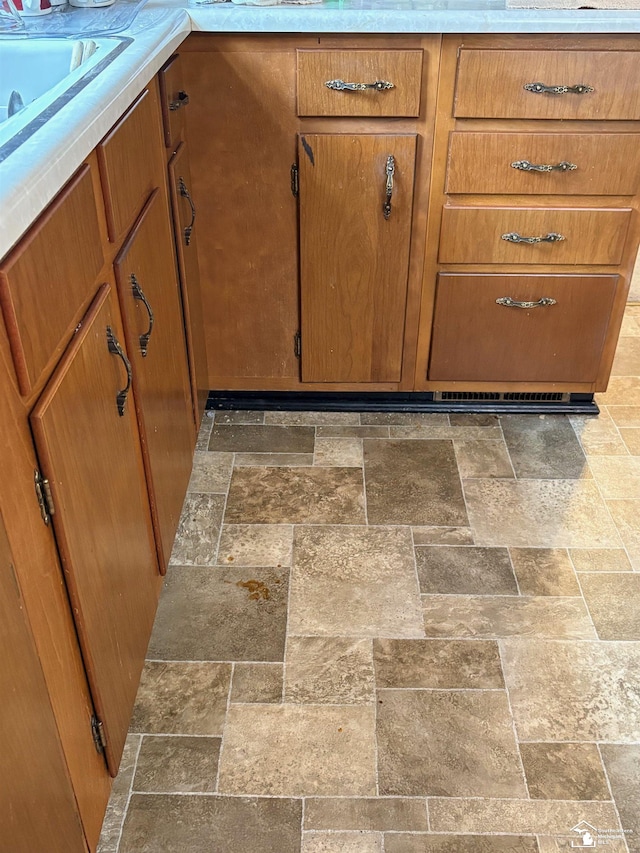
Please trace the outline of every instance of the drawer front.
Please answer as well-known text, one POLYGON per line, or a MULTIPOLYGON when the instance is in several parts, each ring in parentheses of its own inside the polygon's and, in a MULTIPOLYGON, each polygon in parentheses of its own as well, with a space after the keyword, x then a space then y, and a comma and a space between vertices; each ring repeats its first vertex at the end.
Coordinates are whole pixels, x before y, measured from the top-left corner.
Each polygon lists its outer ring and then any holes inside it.
POLYGON ((617 275, 462 275, 442 273, 438 278, 429 375, 430 380, 509 382, 592 382, 596 380, 618 279, 617 275), (509 307, 495 301, 504 297, 523 302, 537 302, 543 298, 554 299, 556 303, 531 308, 509 307))
POLYGON ((109 237, 112 242, 117 242, 130 228, 153 190, 162 180, 164 168, 160 158, 161 149, 159 119, 151 92, 146 89, 97 148, 104 191, 109 237))
POLYGON ((390 116, 417 117, 420 112, 420 101, 423 59, 423 50, 297 50, 297 100, 299 116, 390 116), (389 83, 393 86, 356 90, 330 88, 325 84, 337 81, 360 84, 389 83))
POLYGON ((30 392, 63 339, 70 334, 92 292, 103 262, 102 245, 90 165, 83 166, 67 186, 4 262, 0 270, 0 301, 21 393, 25 395, 30 392))
POLYGON ((183 134, 185 109, 188 105, 189 99, 183 85, 179 57, 175 54, 161 69, 158 76, 160 87, 160 93, 165 141, 166 147, 174 149, 178 144, 183 134))
POLYGON ((440 263, 533 264, 589 264, 612 265, 620 263, 632 211, 628 209, 528 208, 520 207, 463 207, 447 206, 443 210, 439 257, 440 263), (565 238, 535 243, 515 242, 515 235, 528 238, 558 235, 565 238), (513 241, 504 238, 513 234, 513 241))
POLYGON ((461 49, 459 58, 454 113, 457 117, 577 119, 640 119, 640 52, 626 51, 501 50, 461 49), (537 83, 552 87, 588 87, 593 90, 578 94, 573 93, 551 94, 529 91, 523 87, 537 83))
POLYGON ((581 133, 532 133, 452 132, 450 138, 446 193, 495 194, 551 194, 634 195, 640 190, 640 134, 606 133, 593 134, 581 133), (555 167, 550 171, 541 171, 533 167, 555 167))

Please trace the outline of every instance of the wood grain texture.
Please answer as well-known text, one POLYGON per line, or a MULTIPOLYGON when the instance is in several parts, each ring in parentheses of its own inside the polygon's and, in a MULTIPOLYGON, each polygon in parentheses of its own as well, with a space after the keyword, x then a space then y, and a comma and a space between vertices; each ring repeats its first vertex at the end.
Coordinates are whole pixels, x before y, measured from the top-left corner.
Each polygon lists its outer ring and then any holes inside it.
POLYGON ((419 116, 422 75, 423 52, 418 50, 306 50, 297 50, 297 111, 299 116, 406 116, 415 117, 419 116), (393 88, 379 91, 370 89, 362 91, 334 90, 328 89, 325 83, 336 79, 354 83, 372 83, 376 81, 385 81, 393 83, 393 88))
POLYGON ((612 265, 620 263, 632 211, 628 208, 618 209, 541 208, 527 207, 466 207, 450 205, 443 208, 439 256, 440 263, 537 264, 589 264, 612 265), (559 233, 565 237, 565 241, 532 244, 512 243, 502 239, 502 235, 513 232, 526 236, 543 236, 549 233, 559 233))
POLYGON ((160 564, 164 573, 168 563, 190 474, 195 440, 194 421, 181 306, 168 212, 164 206, 164 196, 156 189, 115 261, 115 269, 127 347, 134 373, 133 383, 156 532, 160 547, 160 564), (149 302, 155 318, 146 356, 141 355, 140 336, 149 329, 149 317, 146 307, 132 294, 132 273, 149 302))
POLYGON ((103 186, 109 236, 114 243, 122 239, 135 220, 149 196, 157 184, 157 175, 162 173, 162 141, 156 89, 153 87, 144 91, 99 145, 97 149, 103 186))
POLYGON ((457 117, 571 119, 605 120, 640 119, 640 52, 607 50, 489 50, 462 48, 459 55, 458 74, 453 113, 457 117), (595 91, 584 94, 538 94, 523 89, 524 85, 537 82, 550 86, 588 85, 595 91))
POLYGON ((21 394, 28 395, 56 351, 67 342, 91 295, 95 279, 102 265, 103 259, 95 198, 89 166, 85 164, 0 266, 0 300, 21 394))
POLYGON ((616 275, 569 276, 537 275, 464 275, 440 273, 438 282, 429 373, 430 380, 533 382, 592 382, 596 380, 618 279, 616 275), (498 305, 496 299, 507 296, 522 301, 536 301, 543 297, 555 298, 558 304, 527 309, 498 305))
POLYGON ((199 229, 194 218, 188 243, 184 231, 192 222, 192 212, 188 200, 180 193, 180 181, 184 183, 196 208, 196 201, 193 195, 193 185, 189 164, 189 157, 186 143, 181 143, 169 164, 169 177, 176 247, 189 367, 195 423, 198 427, 203 414, 209 390, 207 370, 207 360, 200 281, 197 253, 197 237, 199 229))
POLYGON ((185 111, 187 105, 182 105, 176 109, 169 108, 172 103, 180 103, 179 93, 184 92, 180 61, 178 54, 172 56, 158 72, 158 77, 165 143, 166 148, 175 149, 184 132, 185 120, 185 111))
POLYGON ((506 194, 623 195, 635 195, 640 188, 640 134, 602 132, 576 133, 453 132, 450 136, 446 192, 451 193, 506 194), (564 161, 577 166, 576 170, 545 172, 528 172, 513 168, 511 163, 524 160, 537 164, 556 165, 564 161))
POLYGON ((110 326, 122 342, 117 305, 109 285, 104 284, 30 417, 43 475, 49 479, 56 509, 53 524, 73 609, 78 636, 97 714, 104 724, 107 741, 106 756, 111 775, 117 772, 153 620, 160 585, 133 400, 129 399, 123 418, 118 415, 115 395, 123 386, 124 369, 121 360, 107 349, 106 327, 110 326))
POLYGON ((314 135, 300 136, 300 202, 302 377, 305 382, 391 382, 400 380, 407 285, 416 143, 416 136, 366 135, 314 135), (385 167, 389 154, 396 159, 391 215, 387 221, 381 209, 385 199, 385 167))
POLYGON ((0 640, 3 650, 3 661, 0 670, 0 695, 2 699, 0 714, 0 836, 2 849, 14 853, 32 853, 43 850, 53 853, 85 853, 82 830, 44 678, 15 574, 14 564, 3 521, 0 515, 0 640))

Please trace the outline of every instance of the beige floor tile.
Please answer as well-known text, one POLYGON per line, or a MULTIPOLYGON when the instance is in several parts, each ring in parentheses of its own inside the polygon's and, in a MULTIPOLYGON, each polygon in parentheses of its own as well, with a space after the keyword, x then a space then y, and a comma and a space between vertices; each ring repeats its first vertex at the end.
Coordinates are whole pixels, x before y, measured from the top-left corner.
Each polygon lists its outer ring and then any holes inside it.
POLYGON ((219 453, 207 451, 195 451, 192 472, 188 487, 188 492, 207 493, 221 493, 226 494, 229 485, 233 463, 233 453, 219 453))
POLYGON ((241 424, 219 425, 216 421, 212 431, 209 444, 209 451, 240 452, 299 453, 312 453, 315 436, 314 427, 241 424))
POLYGON ((567 549, 552 549, 540 548, 536 549, 520 548, 511 548, 510 555, 520 591, 524 595, 575 596, 581 593, 567 549))
POLYGON ((455 527, 420 526, 412 528, 414 545, 474 545, 473 531, 467 527, 455 527))
POLYGON ((237 703, 278 703, 282 702, 283 682, 283 665, 279 664, 247 662, 236 662, 234 666, 230 701, 237 703))
POLYGON ((492 641, 440 640, 413 640, 375 639, 373 646, 377 688, 416 688, 471 689, 491 688, 499 689, 504 687, 498 645, 492 641))
POLYGON ((363 465, 362 438, 317 438, 315 444, 314 465, 321 466, 355 467, 363 465))
POLYGON ((590 477, 584 454, 573 429, 566 417, 555 415, 509 415, 501 418, 502 429, 516 477, 524 479, 581 479, 590 477))
POLYGON ((382 690, 378 692, 377 721, 378 769, 380 793, 401 796, 468 796, 525 797, 526 790, 506 694, 502 691, 382 690))
POLYGON ((612 800, 597 745, 589 743, 520 743, 520 750, 528 788, 531 799, 572 800, 612 800))
POLYGON ((556 642, 512 639, 501 642, 503 667, 518 735, 521 740, 594 742, 598 741, 633 742, 640 740, 640 704, 636 698, 640 693, 640 643, 556 642))
POLYGON ((204 451, 208 450, 208 444, 214 421, 213 417, 209 417, 206 411, 201 421, 195 447, 195 451, 204 451))
POLYGON ((424 622, 425 632, 428 637, 471 638, 496 638, 517 637, 567 639, 594 639, 596 634, 583 601, 580 597, 522 596, 459 596, 425 595, 423 599, 424 622))
POLYGON ((640 571, 640 500, 607 500, 607 507, 613 519, 626 550, 630 561, 634 570, 640 571))
POLYGON ((616 455, 627 456, 627 450, 613 421, 604 406, 598 416, 585 416, 577 415, 568 417, 584 451, 587 456, 600 455, 612 456, 616 455))
POLYGON ((365 798, 315 798, 306 799, 304 825, 306 830, 353 830, 376 831, 426 831, 428 827, 426 803, 424 798, 385 797, 365 798))
POLYGON ((278 796, 306 796, 317 795, 340 796, 370 796, 376 791, 375 722, 375 708, 361 706, 231 705, 227 716, 219 775, 219 789, 222 793, 241 794, 251 793, 278 796))
POLYGON ((228 424, 263 424, 265 421, 265 411, 243 410, 219 410, 215 412, 215 423, 219 425, 228 424))
POLYGON ((640 573, 627 572, 619 573, 604 572, 606 573, 587 573, 579 576, 583 594, 600 640, 619 640, 640 641, 640 573))
POLYGON ((616 456, 612 457, 600 456, 591 458, 589 462, 590 467, 602 494, 605 499, 640 499, 640 459, 635 457, 624 457, 616 456))
POLYGON ((266 453, 236 453, 234 456, 234 467, 238 468, 249 467, 300 467, 311 466, 313 463, 313 453, 266 453))
POLYGON ((218 565, 227 565, 232 563, 236 566, 270 566, 281 567, 290 565, 293 539, 293 527, 289 525, 243 524, 224 524, 221 531, 218 553, 218 565))
POLYGON ((462 440, 466 441, 489 440, 503 440, 502 432, 499 426, 488 426, 484 427, 476 426, 415 425, 417 426, 389 426, 390 439, 419 440, 462 440))
POLYGON ((316 704, 368 704, 374 702, 374 677, 371 639, 364 640, 341 637, 298 637, 292 636, 288 639, 286 653, 286 673, 284 702, 316 704))
POLYGON ((191 793, 195 792, 210 793, 215 791, 217 770, 221 739, 216 737, 180 737, 179 736, 144 736, 138 758, 133 787, 134 791, 152 793, 191 793))
POLYGON ((523 836, 511 835, 507 836, 457 835, 450 834, 442 835, 419 835, 396 834, 385 836, 385 853, 539 853, 536 840, 533 836, 523 836))
POLYGON ((514 478, 514 473, 504 440, 454 440, 454 446, 461 478, 514 478))
POLYGON ((272 424, 299 425, 335 425, 356 426, 360 424, 360 416, 358 412, 341 412, 323 411, 319 412, 307 411, 270 411, 265 413, 265 424, 272 424))
POLYGON ((382 842, 383 838, 381 833, 375 833, 359 831, 345 832, 319 832, 314 831, 303 833, 301 853, 382 853, 382 842))
MULTIPOLYGON (((596 394, 596 401, 599 406, 604 405, 608 406, 640 407, 640 379, 636 376, 611 376, 606 392, 596 394)), ((615 420, 614 413, 610 411, 610 413, 615 420)))
POLYGON ((640 377, 640 337, 636 336, 621 336, 618 341, 611 374, 613 376, 631 376, 640 377))
POLYGON ((518 590, 508 550, 504 548, 487 548, 472 546, 417 546, 415 550, 418 579, 422 593, 431 593, 465 595, 475 594, 482 595, 518 595, 518 590))
POLYGON ((600 748, 613 794, 620 816, 622 827, 625 831, 629 853, 640 853, 640 744, 630 745, 623 745, 603 744, 600 748))
POLYGON ((288 626, 289 634, 336 636, 381 636, 414 637, 424 636, 410 529, 397 527, 329 526, 322 527, 302 526, 295 529, 288 626))
POLYGON ((446 413, 394 412, 380 412, 378 413, 361 413, 360 417, 362 425, 424 426, 428 428, 434 426, 438 426, 449 427, 449 418, 446 413))
POLYGON ((185 500, 170 560, 171 565, 214 565, 219 535, 225 503, 224 495, 189 493, 185 500))
MULTIPOLYGON (((640 305, 628 305, 625 312, 621 328, 621 335, 626 336, 640 336, 640 305)), ((640 275, 636 276, 640 284, 640 275)))
MULTIPOLYGON (((538 836, 538 853, 575 853, 576 849, 575 844, 581 844, 582 836, 576 833, 570 835, 544 836, 538 836)), ((615 838, 610 832, 606 832, 606 846, 600 845, 598 849, 605 850, 609 853, 629 853, 621 831, 616 830, 615 838)))
POLYGON ((633 456, 640 456, 640 428, 620 428, 620 435, 629 453, 633 456))
POLYGON ((608 405, 606 409, 614 423, 619 427, 640 428, 640 405, 625 405, 622 403, 619 405, 608 405))
POLYGON ((491 426, 495 427, 500 425, 500 417, 492 414, 476 413, 449 413, 449 421, 452 426, 479 426, 486 427, 491 426))
POLYGON ((626 553, 623 549, 570 549, 569 552, 571 559, 576 571, 580 572, 625 571, 633 571, 626 553))
POLYGON ((355 426, 351 427, 333 426, 318 426, 316 429, 316 438, 389 438, 389 427, 385 426, 355 426))
POLYGON ((595 483, 584 480, 465 480, 463 484, 471 526, 474 530, 476 542, 482 545, 528 547, 620 547, 620 540, 595 483))
POLYGON ((103 824, 97 849, 97 853, 117 853, 122 826, 125 818, 137 756, 141 741, 141 736, 136 734, 129 734, 126 740, 118 774, 114 781, 103 824))

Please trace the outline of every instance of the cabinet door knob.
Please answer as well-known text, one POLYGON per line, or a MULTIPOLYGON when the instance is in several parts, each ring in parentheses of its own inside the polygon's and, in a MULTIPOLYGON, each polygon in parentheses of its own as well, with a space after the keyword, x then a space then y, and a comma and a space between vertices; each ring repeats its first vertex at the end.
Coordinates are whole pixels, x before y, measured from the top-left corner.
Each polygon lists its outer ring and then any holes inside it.
POLYGON ((543 236, 535 236, 527 237, 519 235, 517 232, 510 232, 501 235, 501 239, 513 243, 524 243, 528 244, 549 243, 553 243, 566 240, 566 239, 562 234, 551 232, 543 236))
POLYGON ((394 88, 394 83, 387 81, 377 80, 371 83, 349 83, 339 79, 324 82, 326 87, 333 90, 344 91, 358 91, 371 90, 382 91, 394 88))
POLYGON ((571 86, 561 85, 550 86, 539 82, 525 84, 523 88, 527 91, 538 94, 542 94, 559 95, 568 93, 581 95, 593 92, 594 88, 584 84, 579 84, 571 86))
POLYGON ((155 318, 149 302, 138 282, 136 276, 132 273, 130 277, 131 285, 134 298, 142 302, 147 310, 149 322, 149 326, 147 332, 139 336, 140 349, 143 357, 147 357, 148 345, 153 329, 155 318))
POLYGON ((129 391, 131 387, 132 377, 132 372, 130 363, 115 336, 110 326, 106 326, 106 334, 109 352, 119 357, 122 361, 125 367, 127 375, 127 383, 124 389, 118 392, 116 396, 117 407, 119 416, 123 416, 125 412, 125 405, 129 391))
POLYGON ((394 185, 393 181, 395 172, 395 159, 393 155, 389 155, 386 162, 385 173, 386 178, 385 187, 385 201, 383 205, 383 215, 386 221, 390 218, 391 212, 391 203, 394 185))
POLYGON ((184 91, 179 91, 175 99, 170 101, 169 102, 169 111, 176 111, 185 106, 189 105, 189 95, 184 91))
POLYGON ((558 302, 554 299, 549 297, 543 297, 536 301, 517 301, 508 296, 496 299, 496 304, 508 307, 513 307, 525 309, 555 305, 558 302))
POLYGON ((186 245, 190 246, 191 236, 196 216, 196 210, 194 204, 183 178, 179 176, 178 185, 178 189, 180 196, 186 199, 191 209, 191 222, 183 229, 183 233, 186 245))
POLYGON ((562 161, 556 164, 533 164, 527 160, 519 160, 511 163, 511 167, 517 170, 532 172, 530 171, 546 173, 556 171, 563 172, 572 171, 578 169, 577 165, 567 161, 562 161))

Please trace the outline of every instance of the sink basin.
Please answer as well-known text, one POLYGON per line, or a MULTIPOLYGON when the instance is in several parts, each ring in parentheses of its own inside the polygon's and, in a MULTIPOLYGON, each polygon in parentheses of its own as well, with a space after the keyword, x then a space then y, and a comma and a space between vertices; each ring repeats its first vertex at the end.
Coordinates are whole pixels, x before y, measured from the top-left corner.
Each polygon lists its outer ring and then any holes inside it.
POLYGON ((130 44, 130 39, 115 37, 90 39, 35 38, 0 41, 0 161, 4 159, 64 106, 100 73, 130 44))

